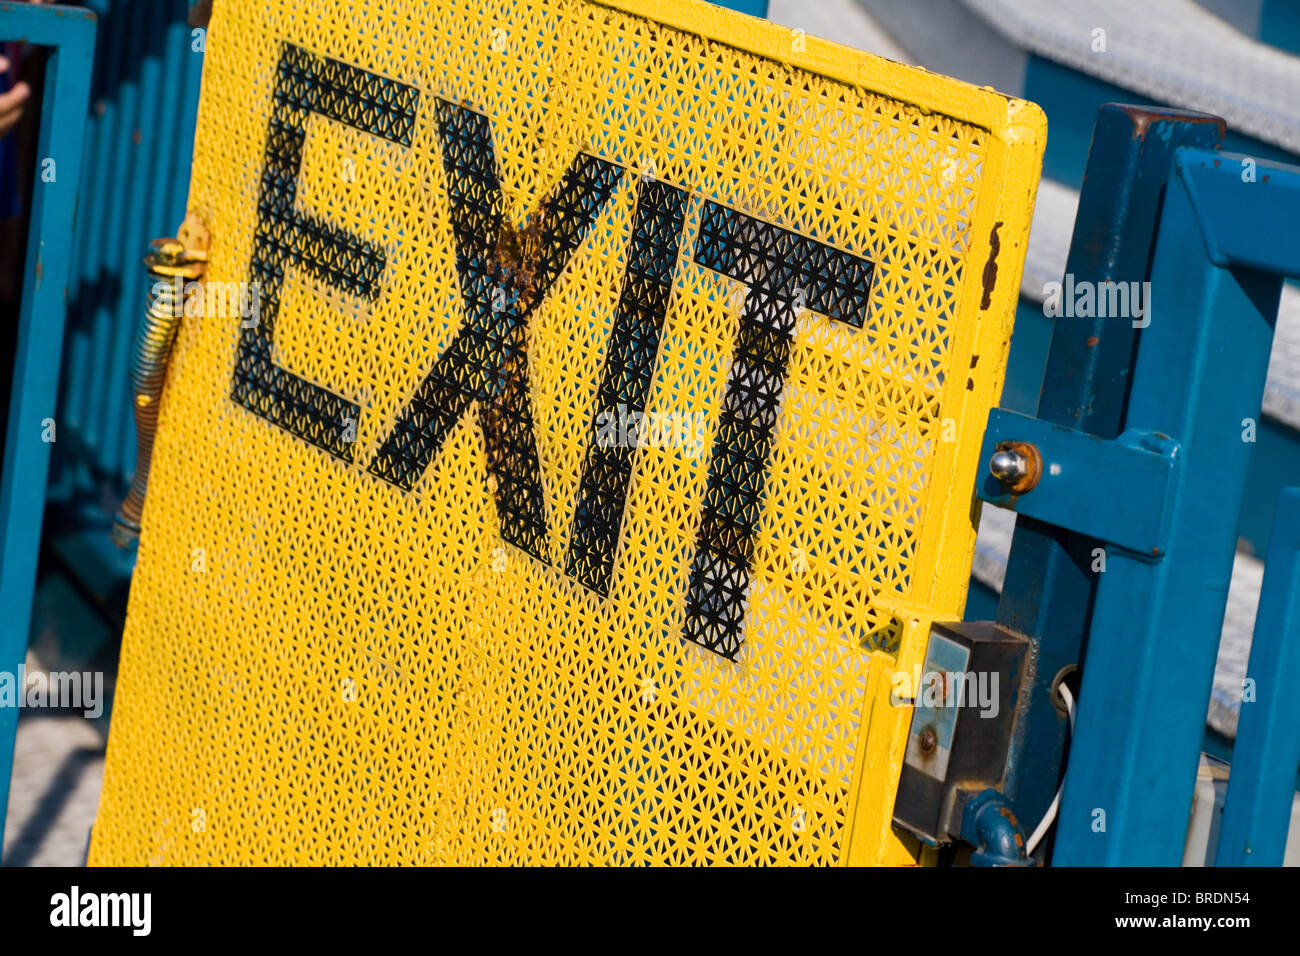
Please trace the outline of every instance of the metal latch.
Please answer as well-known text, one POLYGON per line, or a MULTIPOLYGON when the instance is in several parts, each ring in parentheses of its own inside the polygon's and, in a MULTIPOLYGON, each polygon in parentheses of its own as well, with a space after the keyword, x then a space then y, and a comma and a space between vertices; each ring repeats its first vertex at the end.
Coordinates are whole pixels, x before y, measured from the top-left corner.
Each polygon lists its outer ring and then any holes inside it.
POLYGON ((893 822, 932 846, 942 846, 961 839, 977 846, 975 862, 991 865, 1029 865, 1023 833, 1001 791, 1006 763, 1032 662, 1029 643, 1023 636, 988 622, 934 623, 922 668, 914 674, 895 674, 896 704, 914 707, 894 809, 893 822))

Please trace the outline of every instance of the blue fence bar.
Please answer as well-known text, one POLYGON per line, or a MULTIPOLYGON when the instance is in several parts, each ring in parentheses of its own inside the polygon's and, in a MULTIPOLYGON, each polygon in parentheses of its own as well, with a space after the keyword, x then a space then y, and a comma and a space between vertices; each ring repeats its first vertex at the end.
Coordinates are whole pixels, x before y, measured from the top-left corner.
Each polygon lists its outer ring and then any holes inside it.
MULTIPOLYGON (((37 157, 42 165, 53 160, 53 179, 37 174, 33 192, 32 209, 0 499, 0 570, 0 670, 16 675, 25 658, 52 438, 58 438, 55 414, 86 115, 96 22, 93 12, 71 7, 0 3, 0 40, 22 40, 49 48, 37 157)), ((0 706, 0 836, 4 826, 18 708, 0 706)))
POLYGON ((60 629, 79 626, 70 621, 88 611, 104 626, 80 631, 84 638, 62 646, 81 658, 95 655, 118 635, 135 552, 110 543, 107 529, 135 469, 135 438, 126 369, 129 347, 143 314, 146 287, 141 260, 152 238, 172 234, 184 217, 205 39, 204 29, 187 24, 188 0, 87 0, 99 19, 83 169, 81 220, 71 281, 58 414, 61 441, 52 450, 43 551, 55 576, 38 582, 37 604, 48 607, 43 591, 72 585, 85 607, 67 608, 62 604, 38 625, 60 629))
POLYGON ((1060 865, 1177 865, 1181 860, 1236 540, 1237 521, 1252 444, 1243 440, 1243 421, 1258 420, 1283 275, 1300 275, 1300 249, 1290 238, 1300 215, 1300 170, 1234 155, 1184 148, 1177 151, 1163 206, 1151 277, 1150 325, 1142 331, 1125 425, 1127 434, 1175 444, 1175 466, 1166 499, 1151 505, 1166 511, 1169 534, 1164 551, 1144 555, 1111 545, 1094 604, 1079 701, 1078 728, 1070 752, 1053 863, 1060 865))
POLYGON ((65 349, 66 374, 61 385, 59 413, 70 439, 54 451, 52 497, 61 505, 79 507, 69 524, 107 528, 112 508, 104 505, 121 497, 134 469, 135 443, 126 381, 129 347, 143 311, 145 285, 140 262, 151 238, 171 234, 184 217, 202 63, 203 33, 187 26, 187 0, 89 0, 100 19, 90 110, 87 118, 83 226, 78 238, 65 349))
MULTIPOLYGON (((1037 668, 1021 735, 1016 738, 1006 772, 1006 792, 1022 820, 1041 820, 1057 790, 1067 717, 1051 703, 1052 682, 1061 669, 1077 663, 1090 616, 1098 576, 1092 570, 1096 539, 1022 515, 1017 520, 997 615, 998 623, 1025 635, 1037 644, 1037 668)), ((1183 145, 1214 147, 1224 135, 1223 120, 1201 114, 1107 103, 1098 113, 1065 271, 1079 283, 1142 281, 1147 275, 1159 209, 1174 150, 1183 145)), ((1132 323, 1112 318, 1063 318, 1056 321, 1037 411, 1040 420, 1112 439, 1122 430, 1126 385, 1131 371, 1137 332, 1132 323)))
POLYGON ((712 0, 716 5, 761 18, 767 18, 769 0, 712 0))
POLYGON ((1244 693, 1216 859, 1216 866, 1280 866, 1283 862, 1295 793, 1296 769, 1300 762, 1300 694, 1295 693, 1293 683, 1300 674, 1300 488, 1286 488, 1280 493, 1271 535, 1247 674, 1251 692, 1244 693))

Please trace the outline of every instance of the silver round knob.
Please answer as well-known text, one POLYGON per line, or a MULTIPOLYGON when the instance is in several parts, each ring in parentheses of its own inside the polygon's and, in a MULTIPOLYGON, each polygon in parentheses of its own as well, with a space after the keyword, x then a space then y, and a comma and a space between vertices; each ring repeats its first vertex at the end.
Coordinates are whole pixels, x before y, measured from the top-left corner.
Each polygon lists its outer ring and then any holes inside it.
POLYGON ((1002 449, 995 452, 990 461, 990 473, 1001 482, 1009 485, 1014 484, 1024 478, 1029 473, 1029 461, 1025 455, 1012 449, 1002 449))

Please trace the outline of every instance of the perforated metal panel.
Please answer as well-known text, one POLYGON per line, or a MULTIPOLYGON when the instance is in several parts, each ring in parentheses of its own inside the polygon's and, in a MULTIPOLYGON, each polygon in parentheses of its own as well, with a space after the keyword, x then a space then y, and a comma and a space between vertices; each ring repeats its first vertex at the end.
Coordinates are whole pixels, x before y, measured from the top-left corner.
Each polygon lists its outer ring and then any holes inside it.
POLYGON ((983 421, 1000 388, 1046 124, 1038 108, 695 2, 218 2, 210 30, 189 209, 212 231, 209 283, 257 282, 261 317, 186 317, 165 391, 92 857, 93 862, 908 862, 915 848, 888 827, 909 711, 889 704, 891 674, 919 663, 929 619, 960 614, 974 541, 972 487, 983 421))

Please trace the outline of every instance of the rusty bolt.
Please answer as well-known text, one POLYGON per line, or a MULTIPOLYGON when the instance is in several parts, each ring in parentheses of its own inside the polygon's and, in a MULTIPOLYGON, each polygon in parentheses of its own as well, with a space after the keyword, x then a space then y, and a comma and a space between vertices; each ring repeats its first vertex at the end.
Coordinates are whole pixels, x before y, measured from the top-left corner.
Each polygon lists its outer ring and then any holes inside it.
POLYGON ((927 756, 934 753, 937 748, 937 735, 933 727, 926 727, 922 732, 919 742, 921 752, 927 756))

